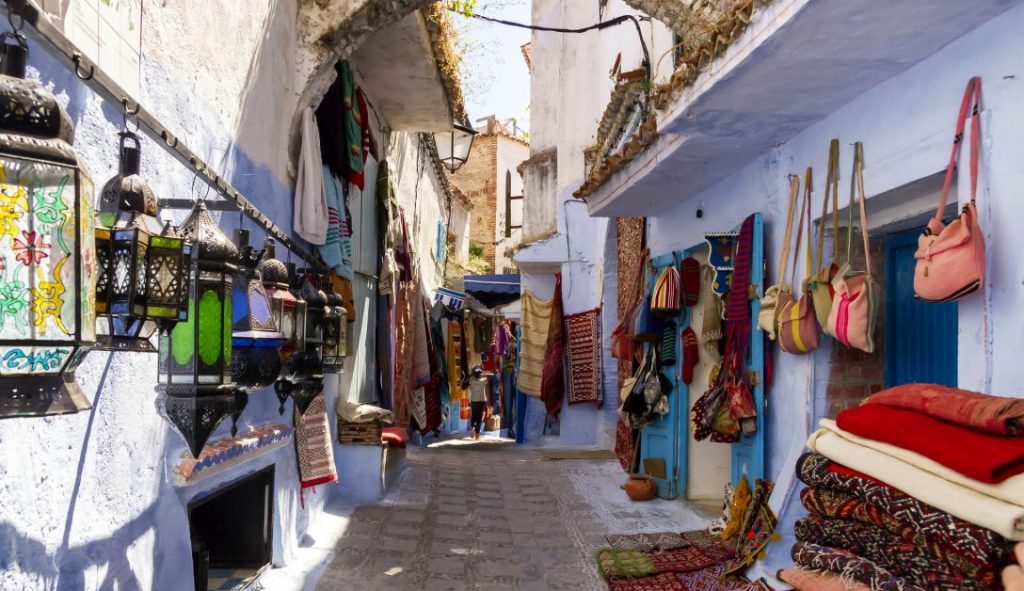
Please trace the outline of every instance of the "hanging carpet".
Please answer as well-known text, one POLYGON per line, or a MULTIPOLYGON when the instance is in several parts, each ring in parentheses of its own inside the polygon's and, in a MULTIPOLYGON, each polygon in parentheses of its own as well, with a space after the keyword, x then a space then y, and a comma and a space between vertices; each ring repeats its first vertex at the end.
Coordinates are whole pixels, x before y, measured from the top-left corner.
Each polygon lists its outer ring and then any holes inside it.
POLYGON ((335 482, 338 478, 333 456, 333 450, 324 396, 322 392, 310 401, 304 412, 300 412, 298 405, 294 405, 295 440, 301 489, 323 484, 335 482))
POLYGON ((557 417, 560 411, 565 394, 565 332, 561 283, 561 274, 557 274, 551 308, 550 323, 544 357, 541 391, 541 398, 544 403, 548 416, 557 417))
POLYGON ((413 390, 413 377, 415 361, 414 356, 414 344, 413 307, 418 298, 415 293, 415 287, 410 283, 399 283, 395 296, 396 305, 395 322, 395 346, 393 400, 395 419, 395 425, 404 427, 409 425, 411 414, 410 404, 413 390))
POLYGON ((552 301, 543 301, 538 299, 529 292, 524 290, 522 297, 522 316, 520 346, 519 354, 520 358, 520 366, 516 386, 522 393, 535 397, 540 397, 541 393, 544 362, 552 308, 552 301))
POLYGON ((568 404, 589 403, 599 403, 601 372, 601 346, 599 322, 600 318, 600 307, 583 313, 565 315, 566 350, 568 369, 568 404))

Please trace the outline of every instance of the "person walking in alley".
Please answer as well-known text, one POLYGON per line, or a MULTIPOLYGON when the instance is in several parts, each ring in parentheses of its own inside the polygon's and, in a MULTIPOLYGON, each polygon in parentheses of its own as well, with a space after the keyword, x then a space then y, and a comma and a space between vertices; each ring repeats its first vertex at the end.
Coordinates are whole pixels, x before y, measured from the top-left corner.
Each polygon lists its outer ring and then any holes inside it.
POLYGON ((469 381, 471 413, 471 424, 474 439, 479 439, 482 430, 485 410, 488 400, 488 391, 490 379, 490 374, 484 374, 480 366, 474 366, 469 381))

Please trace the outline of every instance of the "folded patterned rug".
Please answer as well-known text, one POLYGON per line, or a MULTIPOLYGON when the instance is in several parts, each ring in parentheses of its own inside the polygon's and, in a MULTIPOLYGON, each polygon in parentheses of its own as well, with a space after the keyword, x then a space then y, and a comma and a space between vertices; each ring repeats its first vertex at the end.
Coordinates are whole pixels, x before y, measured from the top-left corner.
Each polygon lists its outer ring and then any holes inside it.
POLYGON ((887 530, 853 521, 810 516, 796 521, 795 532, 797 541, 847 550, 888 570, 895 575, 933 591, 987 590, 991 586, 969 578, 950 565, 925 552, 912 543, 906 542, 887 530))
POLYGON ((807 569, 829 572, 838 575, 845 580, 854 580, 869 586, 874 591, 924 591, 924 589, 906 580, 895 575, 879 565, 845 550, 801 542, 797 542, 792 548, 792 557, 796 564, 807 569))
POLYGON ((686 586, 678 580, 674 574, 670 573, 661 573, 650 576, 641 578, 611 580, 608 583, 610 591, 689 591, 690 588, 686 586))
POLYGON ((801 481, 813 487, 842 492, 866 502, 900 520, 901 525, 906 526, 937 541, 962 557, 971 564, 981 567, 1006 564, 1009 556, 1010 543, 997 533, 967 522, 926 504, 903 492, 858 472, 838 464, 819 454, 804 454, 797 462, 797 474, 801 481))
POLYGON ((685 572, 703 569, 722 562, 726 558, 705 553, 699 546, 689 545, 668 550, 651 553, 615 548, 607 548, 599 550, 596 557, 600 573, 606 579, 639 578, 661 573, 685 572))
POLYGON ((981 488, 993 489, 997 487, 968 479, 920 455, 885 444, 863 439, 841 431, 831 420, 821 420, 822 428, 809 436, 807 447, 843 465, 868 475, 935 508, 1012 540, 1024 540, 1024 504, 1011 503, 992 496, 992 491, 980 492, 981 488), (919 466, 929 462, 931 472, 919 466), (933 473, 942 469, 948 473, 940 476, 933 473))
POLYGON ((845 493, 826 489, 812 488, 805 488, 801 493, 802 504, 812 515, 834 520, 851 520, 883 529, 903 542, 912 544, 925 554, 948 565, 967 578, 990 586, 996 579, 997 565, 984 555, 974 555, 958 551, 947 543, 940 541, 933 535, 926 535, 895 517, 868 503, 845 493))
POLYGON ((867 398, 862 404, 879 404, 921 412, 932 417, 959 425, 1000 435, 1017 435, 1024 434, 1024 399, 999 397, 933 384, 908 384, 881 391, 867 398))
POLYGON ((675 574, 676 579, 684 586, 680 587, 688 591, 772 591, 771 587, 762 580, 751 582, 742 577, 726 577, 724 565, 716 565, 701 570, 675 574))
MULTIPOLYGON (((1011 477, 1024 473, 1024 437, 1010 437, 986 433, 939 420, 918 412, 877 404, 868 404, 842 411, 837 417, 836 424, 841 430, 859 437, 892 445, 924 456, 968 478, 990 484, 1001 483, 1011 477)), ((1003 500, 1024 502, 1024 476, 1012 479, 1019 482, 1008 487, 1003 500)))
POLYGON ((799 568, 787 568, 778 572, 777 579, 791 585, 798 591, 871 591, 870 587, 858 582, 849 583, 836 574, 812 571, 799 568))

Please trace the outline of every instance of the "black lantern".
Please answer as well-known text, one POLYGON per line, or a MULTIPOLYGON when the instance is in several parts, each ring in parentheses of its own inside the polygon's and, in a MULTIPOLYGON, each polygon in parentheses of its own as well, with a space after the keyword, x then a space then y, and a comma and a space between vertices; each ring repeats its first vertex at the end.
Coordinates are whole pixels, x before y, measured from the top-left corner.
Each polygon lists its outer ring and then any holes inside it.
MULTIPOLYGON (((274 240, 268 237, 264 244, 264 257, 257 269, 270 304, 271 314, 279 331, 283 334, 285 340, 280 349, 283 361, 286 365, 293 352, 305 348, 305 327, 306 305, 305 301, 295 296, 290 289, 290 281, 295 271, 276 258, 274 240)), ((288 372, 282 367, 282 376, 288 372)))
POLYGON ((99 222, 96 232, 96 245, 99 263, 97 286, 98 349, 156 352, 150 340, 159 325, 166 331, 187 316, 187 260, 191 254, 191 247, 168 226, 162 232, 158 218, 157 199, 150 187, 140 176, 140 150, 138 138, 132 132, 121 132, 119 174, 108 181, 101 192, 99 222))
POLYGON ((325 319, 328 305, 327 296, 320 286, 322 276, 307 272, 302 283, 301 292, 303 298, 307 304, 307 311, 305 337, 307 354, 315 356, 317 363, 322 364, 323 360, 324 332, 325 319))
POLYGON ((474 138, 477 133, 472 127, 467 119, 466 124, 453 123, 451 131, 438 132, 434 133, 435 144, 440 160, 451 173, 455 173, 469 158, 474 138))
POLYGON ((344 307, 344 302, 342 296, 335 292, 332 283, 328 282, 326 291, 327 303, 325 310, 323 328, 323 373, 338 373, 342 370, 342 366, 347 353, 347 311, 344 307))
POLYGON ((259 389, 272 385, 282 371, 282 358, 279 348, 286 342, 285 335, 278 330, 270 303, 257 270, 265 254, 265 250, 257 250, 249 245, 249 235, 246 230, 238 229, 234 231, 235 243, 240 249, 239 262, 232 293, 233 342, 232 363, 233 378, 238 386, 247 390, 259 389))
POLYGON ((24 37, 18 32, 0 35, 0 226, 0 417, 29 416, 78 412, 90 404, 74 381, 73 372, 96 339, 94 307, 96 278, 92 181, 72 149, 74 130, 70 117, 48 90, 39 83, 24 79, 29 48, 24 37))
POLYGON ((180 322, 168 333, 160 335, 157 396, 156 404, 158 412, 174 426, 185 439, 193 456, 197 457, 214 429, 229 415, 237 419, 247 400, 245 393, 232 382, 232 287, 239 250, 219 228, 210 216, 205 203, 199 201, 179 229, 180 237, 192 243, 187 320, 180 322))

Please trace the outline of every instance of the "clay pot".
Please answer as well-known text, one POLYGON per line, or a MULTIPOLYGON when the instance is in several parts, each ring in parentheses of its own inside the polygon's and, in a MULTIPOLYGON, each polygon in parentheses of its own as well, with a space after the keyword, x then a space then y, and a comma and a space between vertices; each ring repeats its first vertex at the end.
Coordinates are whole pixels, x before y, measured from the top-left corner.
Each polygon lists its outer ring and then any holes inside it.
POLYGON ((631 474, 623 487, 628 497, 634 501, 647 501, 655 498, 657 490, 654 482, 649 476, 636 474, 631 474))

